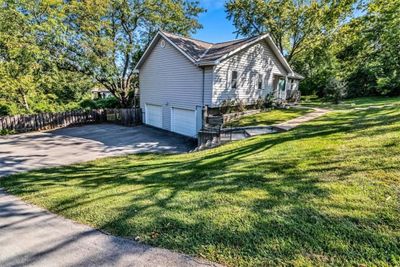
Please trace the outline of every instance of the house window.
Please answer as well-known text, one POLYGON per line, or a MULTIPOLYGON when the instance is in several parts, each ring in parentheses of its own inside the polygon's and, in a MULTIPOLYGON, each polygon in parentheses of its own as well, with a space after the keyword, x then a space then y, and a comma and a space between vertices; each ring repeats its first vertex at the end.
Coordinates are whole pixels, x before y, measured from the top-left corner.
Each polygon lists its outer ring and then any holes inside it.
POLYGON ((263 86, 263 78, 261 74, 258 74, 257 81, 257 88, 258 90, 262 90, 263 86))
POLYGON ((238 76, 238 72, 236 71, 232 71, 231 76, 231 89, 237 89, 238 76))

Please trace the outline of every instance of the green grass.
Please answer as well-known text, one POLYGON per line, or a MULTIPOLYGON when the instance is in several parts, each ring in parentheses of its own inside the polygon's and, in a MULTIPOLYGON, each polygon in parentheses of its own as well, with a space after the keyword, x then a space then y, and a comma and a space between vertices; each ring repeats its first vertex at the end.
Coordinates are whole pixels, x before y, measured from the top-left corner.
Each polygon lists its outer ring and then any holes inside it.
POLYGON ((315 96, 306 96, 302 98, 301 104, 308 107, 320 107, 332 109, 336 110, 345 109, 351 109, 356 107, 359 108, 365 108, 371 106, 376 106, 391 105, 400 106, 400 97, 365 97, 350 99, 346 99, 337 105, 329 102, 325 102, 315 96))
POLYGON ((197 153, 178 155, 165 155, 149 154, 103 159, 83 164, 37 171, 11 176, 0 180, 0 186, 30 202, 72 219, 104 230, 116 235, 135 238, 145 243, 199 256, 217 262, 233 266, 287 265, 302 266, 314 265, 377 266, 400 266, 400 107, 387 107, 381 109, 336 111, 289 132, 261 136, 233 143, 214 149, 197 153))
POLYGON ((237 120, 232 121, 226 124, 229 128, 230 126, 235 127, 254 126, 258 126, 271 125, 286 121, 303 115, 313 110, 309 109, 301 109, 292 108, 288 109, 277 109, 252 115, 245 116, 237 120))

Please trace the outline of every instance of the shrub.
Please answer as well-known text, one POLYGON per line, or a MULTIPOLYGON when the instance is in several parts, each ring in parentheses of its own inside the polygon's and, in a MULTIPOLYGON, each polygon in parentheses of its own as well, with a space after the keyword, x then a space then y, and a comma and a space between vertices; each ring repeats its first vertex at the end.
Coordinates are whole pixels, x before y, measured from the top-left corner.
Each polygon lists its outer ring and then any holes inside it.
POLYGON ((324 93, 325 99, 334 103, 337 104, 346 96, 347 90, 347 86, 346 82, 339 80, 336 78, 330 78, 326 86, 325 85, 324 93))
POLYGON ((115 97, 109 97, 105 98, 96 100, 97 107, 100 108, 120 108, 120 105, 118 101, 115 97))
POLYGON ((236 106, 238 111, 241 112, 245 111, 246 109, 245 101, 241 99, 236 99, 236 106))
POLYGON ((94 100, 88 99, 84 100, 80 103, 80 107, 84 109, 94 109, 113 108, 120 108, 120 106, 118 100, 114 97, 108 97, 106 98, 94 100))
POLYGON ((86 109, 97 109, 97 105, 96 101, 90 99, 86 99, 82 101, 81 101, 79 105, 80 105, 81 108, 86 109))
POLYGON ((223 100, 221 103, 220 108, 219 106, 219 111, 221 114, 225 114, 228 108, 227 104, 228 102, 228 100, 223 100))
POLYGON ((267 108, 271 108, 273 105, 273 96, 272 94, 268 94, 265 96, 264 103, 264 107, 267 108))
POLYGON ((227 100, 223 100, 219 109, 220 113, 222 114, 226 114, 231 112, 232 111, 235 104, 235 101, 233 100, 229 100, 225 99, 227 100))
POLYGON ((11 109, 9 108, 10 107, 2 104, 0 104, 0 116, 4 116, 11 115, 11 109))
POLYGON ((8 135, 17 133, 13 130, 3 129, 1 129, 0 132, 0 136, 8 135))
POLYGON ((261 109, 263 108, 265 104, 265 100, 261 97, 259 97, 256 101, 255 105, 256 109, 261 109))

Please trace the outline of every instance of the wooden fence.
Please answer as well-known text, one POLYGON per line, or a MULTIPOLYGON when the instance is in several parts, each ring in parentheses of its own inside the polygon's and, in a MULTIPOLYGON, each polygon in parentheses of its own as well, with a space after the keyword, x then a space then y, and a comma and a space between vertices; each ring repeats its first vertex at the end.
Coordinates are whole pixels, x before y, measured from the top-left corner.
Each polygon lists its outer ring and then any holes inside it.
POLYGON ((102 123, 106 122, 115 123, 127 126, 133 126, 141 123, 141 111, 138 107, 133 109, 109 109, 87 110, 77 110, 65 112, 51 113, 42 113, 27 115, 20 115, 0 117, 0 131, 8 131, 18 133, 53 129, 75 125, 82 125, 96 123, 102 123))

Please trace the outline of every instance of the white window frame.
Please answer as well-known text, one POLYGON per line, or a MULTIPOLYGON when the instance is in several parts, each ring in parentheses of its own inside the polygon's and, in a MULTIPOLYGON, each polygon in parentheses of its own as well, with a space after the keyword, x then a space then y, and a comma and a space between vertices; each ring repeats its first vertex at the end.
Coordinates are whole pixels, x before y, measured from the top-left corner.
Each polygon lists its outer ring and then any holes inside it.
POLYGON ((265 76, 260 73, 257 73, 256 78, 256 89, 260 91, 263 90, 264 86, 264 80, 263 76, 265 76), (260 85, 260 81, 261 83, 261 88, 260 85))
POLYGON ((232 89, 236 89, 234 90, 238 89, 239 75, 238 71, 236 70, 232 70, 231 72, 230 70, 229 81, 229 88, 232 89), (235 82, 233 79, 233 73, 236 73, 236 77, 235 82), (233 86, 235 83, 235 87, 233 86))

